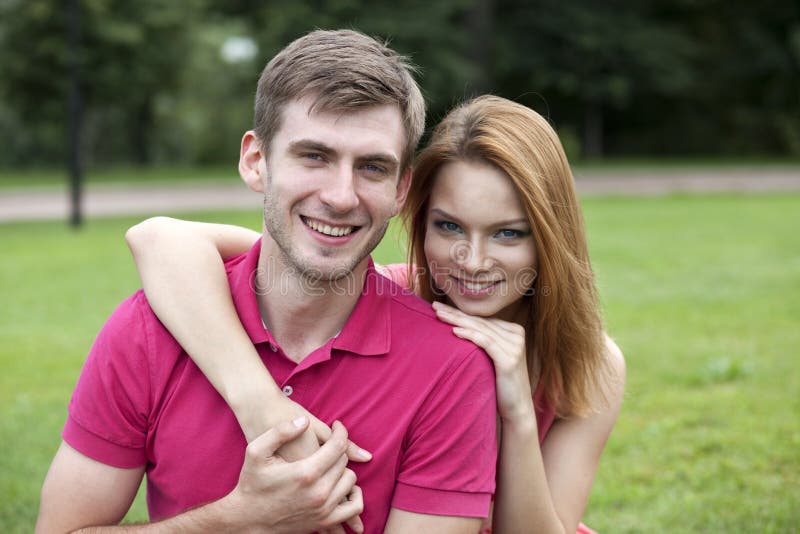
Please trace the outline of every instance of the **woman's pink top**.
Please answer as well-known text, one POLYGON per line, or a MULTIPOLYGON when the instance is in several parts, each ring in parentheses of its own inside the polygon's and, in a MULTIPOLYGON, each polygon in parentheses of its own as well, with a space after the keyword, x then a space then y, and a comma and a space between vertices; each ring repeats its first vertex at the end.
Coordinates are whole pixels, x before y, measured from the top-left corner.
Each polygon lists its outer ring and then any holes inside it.
MULTIPOLYGON (((533 400, 537 421, 539 445, 542 444, 556 417, 556 410, 548 401, 541 383, 539 383, 533 396, 533 400)), ((380 265, 376 265, 376 270, 397 284, 404 288, 409 288, 408 265, 404 263, 395 263, 397 264, 380 265)), ((576 534, 596 534, 595 532, 582 523, 580 523, 576 534)), ((484 527, 481 531, 481 534, 491 534, 491 528, 484 527)), ((485 525, 491 525, 491 516, 485 523, 485 525)))

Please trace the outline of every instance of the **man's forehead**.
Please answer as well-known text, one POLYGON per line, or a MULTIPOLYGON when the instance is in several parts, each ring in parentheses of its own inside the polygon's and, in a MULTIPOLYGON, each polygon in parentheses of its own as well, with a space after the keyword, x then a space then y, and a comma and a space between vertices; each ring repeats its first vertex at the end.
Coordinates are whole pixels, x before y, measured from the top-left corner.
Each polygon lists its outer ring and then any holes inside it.
POLYGON ((325 109, 314 105, 315 101, 311 96, 289 101, 282 110, 281 125, 274 138, 282 138, 280 142, 290 145, 299 143, 324 145, 335 151, 337 145, 350 144, 361 144, 364 150, 386 152, 399 161, 405 141, 405 131, 399 107, 391 104, 366 106, 355 108, 339 109, 325 109))

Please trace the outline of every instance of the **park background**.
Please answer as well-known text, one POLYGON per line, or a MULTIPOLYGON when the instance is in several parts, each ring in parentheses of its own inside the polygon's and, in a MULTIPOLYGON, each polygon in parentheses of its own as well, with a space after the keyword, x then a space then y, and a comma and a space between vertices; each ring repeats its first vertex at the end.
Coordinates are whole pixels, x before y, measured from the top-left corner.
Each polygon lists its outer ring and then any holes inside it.
MULTIPOLYGON (((630 187, 581 195, 608 330, 626 353, 629 380, 623 411, 603 457, 584 520, 602 532, 674 531, 792 532, 800 522, 800 193, 800 4, 792 1, 732 2, 709 0, 528 1, 512 0, 365 1, 145 0, 2 0, 0 10, 0 193, 31 211, 54 194, 67 201, 69 172, 82 174, 84 186, 125 195, 147 191, 154 207, 163 189, 177 187, 186 197, 210 184, 235 186, 240 134, 250 126, 255 82, 266 60, 290 40, 314 28, 350 27, 389 38, 394 48, 414 58, 429 106, 430 127, 456 102, 490 91, 528 105, 548 118, 561 137, 576 173, 588 184, 597 175, 630 178, 630 187), (659 177, 689 180, 701 174, 713 177, 746 176, 751 186, 732 192, 654 192, 646 185, 659 177), (764 192, 759 186, 778 173, 789 190, 764 192)), ((40 221, 0 221, 0 492, 0 531, 30 532, 37 512, 39 488, 57 446, 69 397, 92 339, 116 304, 140 284, 122 238, 125 229, 142 218, 120 209, 110 217, 86 217, 79 229, 69 226, 65 210, 40 221)), ((162 207, 137 211, 260 227, 260 203, 255 195, 248 210, 191 212, 162 207)), ((402 233, 395 225, 375 255, 380 262, 403 260, 402 233)), ((147 518, 141 494, 129 517, 135 521, 147 518)))

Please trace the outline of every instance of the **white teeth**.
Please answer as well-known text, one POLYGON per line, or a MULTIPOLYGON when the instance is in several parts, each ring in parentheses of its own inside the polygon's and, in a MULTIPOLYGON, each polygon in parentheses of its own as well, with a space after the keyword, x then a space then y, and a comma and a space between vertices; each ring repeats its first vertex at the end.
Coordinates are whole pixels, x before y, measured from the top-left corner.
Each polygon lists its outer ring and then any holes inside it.
POLYGON ((354 227, 350 226, 346 227, 331 227, 330 225, 319 223, 311 219, 304 218, 305 223, 314 230, 324 234, 337 237, 340 236, 349 235, 353 231, 354 227))
POLYGON ((474 283, 468 282, 462 279, 461 282, 467 289, 471 291, 475 291, 482 290, 494 285, 494 282, 484 283, 474 283))

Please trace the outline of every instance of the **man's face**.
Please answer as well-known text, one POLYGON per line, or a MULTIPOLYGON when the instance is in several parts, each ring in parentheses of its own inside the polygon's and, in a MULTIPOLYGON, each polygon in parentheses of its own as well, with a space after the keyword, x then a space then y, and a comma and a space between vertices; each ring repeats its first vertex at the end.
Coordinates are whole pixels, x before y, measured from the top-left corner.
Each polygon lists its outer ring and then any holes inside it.
POLYGON ((260 184, 249 180, 240 160, 241 173, 253 189, 264 189, 264 226, 277 245, 281 263, 304 276, 315 279, 334 280, 347 275, 360 265, 381 240, 391 217, 397 214, 405 198, 410 177, 408 171, 401 176, 400 161, 404 144, 404 129, 400 112, 396 106, 376 106, 354 111, 309 113, 311 98, 289 102, 284 109, 282 123, 265 152, 255 138, 248 145, 248 133, 243 141, 242 158, 252 157, 255 149, 261 154, 251 165, 260 184))

